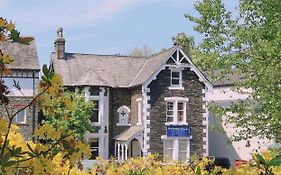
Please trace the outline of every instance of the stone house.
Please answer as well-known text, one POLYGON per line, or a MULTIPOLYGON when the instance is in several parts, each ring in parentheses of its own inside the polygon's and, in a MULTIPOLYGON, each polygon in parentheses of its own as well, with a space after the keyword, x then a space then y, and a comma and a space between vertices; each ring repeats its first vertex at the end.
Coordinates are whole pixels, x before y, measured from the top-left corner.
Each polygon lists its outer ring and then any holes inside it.
POLYGON ((208 122, 205 95, 212 86, 208 80, 193 63, 191 59, 186 54, 179 46, 174 46, 169 49, 164 50, 148 58, 114 55, 105 55, 74 53, 66 53, 62 29, 59 29, 57 38, 54 43, 55 51, 51 55, 51 67, 53 71, 61 75, 64 83, 64 86, 70 90, 80 90, 85 94, 85 98, 92 101, 96 104, 91 119, 93 125, 97 128, 95 133, 85 133, 85 139, 90 143, 92 154, 92 161, 98 156, 106 159, 114 155, 119 160, 125 160, 131 157, 143 156, 153 153, 159 153, 161 156, 171 160, 186 160, 194 154, 201 156, 208 155, 208 122))
MULTIPOLYGON (((37 85, 39 78, 40 67, 36 48, 35 41, 31 41, 30 45, 25 45, 17 43, 7 42, 0 44, 0 48, 2 52, 11 56, 14 61, 7 67, 11 70, 10 73, 3 76, 3 80, 9 91, 8 97, 10 101, 8 105, 9 110, 13 113, 30 103, 32 99, 36 92, 37 85), (21 88, 20 91, 13 86, 14 81, 18 82, 21 88)), ((38 112, 36 104, 35 104, 28 108, 27 108, 16 115, 13 121, 13 123, 19 126, 21 131, 26 139, 28 140, 32 139, 33 132, 36 125, 37 124, 38 112)), ((8 116, 4 108, 3 104, 1 104, 0 111, 2 116, 8 116)))

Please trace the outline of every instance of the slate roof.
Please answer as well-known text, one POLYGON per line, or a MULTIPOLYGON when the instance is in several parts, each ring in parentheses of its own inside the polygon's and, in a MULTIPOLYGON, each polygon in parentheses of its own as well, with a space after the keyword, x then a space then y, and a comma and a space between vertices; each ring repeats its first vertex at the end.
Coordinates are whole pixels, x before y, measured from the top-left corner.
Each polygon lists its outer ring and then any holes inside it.
POLYGON ((35 70, 39 71, 40 70, 40 66, 36 48, 35 41, 34 40, 29 44, 31 45, 25 45, 18 43, 7 42, 3 43, 0 44, 0 49, 1 49, 3 53, 8 54, 11 56, 12 56, 13 60, 12 64, 8 65, 8 68, 12 69, 25 70, 35 70))
POLYGON ((141 84, 154 73, 157 69, 165 60, 172 52, 175 48, 171 48, 157 54, 149 58, 135 57, 128 56, 108 55, 83 54, 75 53, 65 53, 65 59, 57 59, 54 53, 51 54, 51 58, 54 71, 61 75, 65 86, 80 86, 87 85, 98 86, 121 87, 129 87, 136 86, 141 84))
POLYGON ((232 86, 236 83, 245 81, 245 79, 247 75, 245 74, 238 74, 234 72, 233 73, 229 73, 223 76, 221 74, 219 71, 215 71, 211 72, 204 72, 204 75, 208 77, 209 77, 209 81, 210 79, 214 87, 231 86, 232 86))
POLYGON ((131 139, 131 137, 132 139, 134 135, 140 133, 138 132, 142 132, 144 129, 144 127, 142 126, 131 126, 130 128, 124 131, 114 138, 116 140, 123 141, 127 141, 131 139))

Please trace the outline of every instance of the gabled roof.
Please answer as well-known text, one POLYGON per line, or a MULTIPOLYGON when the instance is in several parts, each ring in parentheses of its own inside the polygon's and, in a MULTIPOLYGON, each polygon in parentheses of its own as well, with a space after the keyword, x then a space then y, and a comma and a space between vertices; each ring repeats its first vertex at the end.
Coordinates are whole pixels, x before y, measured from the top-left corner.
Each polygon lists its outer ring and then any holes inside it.
POLYGON ((9 65, 7 67, 11 69, 26 70, 35 70, 39 71, 40 70, 40 66, 36 48, 34 39, 30 44, 31 45, 26 45, 18 43, 6 42, 0 44, 0 49, 1 49, 3 53, 8 54, 12 57, 14 61, 9 65))
POLYGON ((55 72, 61 75, 65 86, 79 86, 86 85, 99 86, 122 87, 128 87, 131 82, 142 66, 145 62, 147 58, 135 57, 124 56, 112 55, 102 55, 88 54, 70 53, 66 53, 64 59, 57 59, 53 52, 51 56, 53 67, 55 72))
MULTIPOLYGON (((62 76, 63 81, 65 86, 82 86, 86 85, 93 86, 125 87, 131 87, 143 84, 158 71, 159 71, 173 53, 179 49, 181 49, 177 46, 172 47, 172 48, 164 50, 157 54, 153 55, 150 58, 134 57, 127 56, 109 55, 81 54, 77 53, 65 53, 65 59, 57 59, 54 53, 51 54, 51 60, 54 71, 62 76)), ((184 54, 189 63, 195 72, 204 83, 210 88, 211 84, 208 80, 198 69, 192 62, 190 58, 189 58, 184 54)))
POLYGON ((126 130, 124 131, 114 138, 115 140, 122 141, 127 141, 131 139, 137 134, 141 132, 143 132, 144 128, 142 125, 140 126, 132 126, 126 130))
POLYGON ((165 50, 157 54, 152 56, 153 57, 148 58, 142 67, 139 71, 135 78, 130 85, 131 86, 135 86, 143 83, 157 70, 164 64, 169 57, 176 49, 176 47, 172 47, 172 48, 165 50))

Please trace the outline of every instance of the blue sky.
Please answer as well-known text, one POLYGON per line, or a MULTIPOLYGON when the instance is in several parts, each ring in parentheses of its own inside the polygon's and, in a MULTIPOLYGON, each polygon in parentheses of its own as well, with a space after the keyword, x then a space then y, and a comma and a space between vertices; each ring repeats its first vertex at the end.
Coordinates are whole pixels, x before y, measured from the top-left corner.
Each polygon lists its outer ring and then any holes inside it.
MULTIPOLYGON (((50 54, 54 49, 53 43, 56 37, 56 31, 58 27, 63 27, 66 41, 66 52, 92 53, 99 54, 126 54, 135 47, 141 47, 147 44, 155 53, 163 48, 168 48, 172 46, 172 42, 171 38, 181 31, 195 37, 197 41, 201 38, 192 28, 194 24, 185 19, 184 14, 188 13, 192 14, 196 14, 193 4, 197 0, 0 0, 0 6, 1 16, 14 21, 18 30, 24 35, 34 36, 35 38, 39 57, 41 65, 49 63, 50 54)), ((231 7, 235 6, 233 1, 227 0, 231 7)))

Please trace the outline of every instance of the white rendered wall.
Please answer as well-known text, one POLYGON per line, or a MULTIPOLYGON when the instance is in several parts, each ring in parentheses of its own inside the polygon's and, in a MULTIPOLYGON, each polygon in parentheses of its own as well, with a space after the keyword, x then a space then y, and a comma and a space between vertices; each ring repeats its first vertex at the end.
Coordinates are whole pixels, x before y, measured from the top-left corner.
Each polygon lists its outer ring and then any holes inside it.
MULTIPOLYGON (((231 144, 228 143, 229 138, 240 128, 236 128, 234 124, 226 124, 225 126, 224 117, 219 122, 211 112, 209 114, 209 155, 217 157, 228 157, 233 166, 235 160, 249 160, 252 158, 251 154, 255 151, 259 151, 266 148, 274 142, 265 139, 253 138, 248 140, 250 144, 247 148, 247 141, 234 142, 231 144), (223 132, 220 132, 212 130, 212 126, 220 126, 223 128, 223 132)), ((214 87, 213 90, 207 93, 207 101, 212 102, 212 101, 221 106, 226 106, 235 101, 241 99, 246 99, 249 95, 250 90, 244 90, 244 93, 239 93, 230 87, 214 87)))

